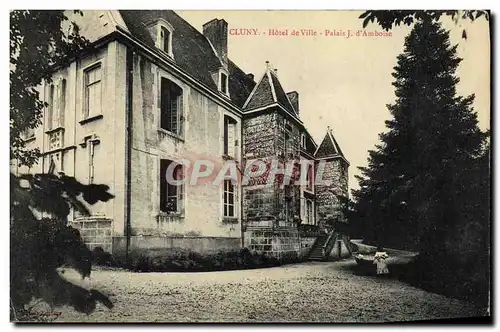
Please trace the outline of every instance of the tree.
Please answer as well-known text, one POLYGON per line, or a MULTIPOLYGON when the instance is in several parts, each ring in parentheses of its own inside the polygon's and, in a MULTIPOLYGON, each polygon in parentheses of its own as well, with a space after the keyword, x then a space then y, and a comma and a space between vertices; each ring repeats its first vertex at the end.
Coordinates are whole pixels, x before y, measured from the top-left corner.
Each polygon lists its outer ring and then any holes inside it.
POLYGON ((10 141, 11 145, 10 154, 10 160, 16 159, 18 163, 29 167, 39 159, 39 149, 27 149, 23 135, 27 130, 36 128, 41 122, 42 110, 48 105, 39 99, 37 88, 43 81, 51 82, 51 76, 55 67, 63 64, 84 49, 90 47, 89 43, 84 37, 80 36, 78 27, 74 22, 70 22, 62 10, 15 10, 10 12, 10 141))
POLYGON ((373 23, 375 20, 384 30, 390 30, 394 26, 398 26, 402 23, 409 26, 414 23, 424 21, 424 20, 436 22, 443 16, 449 16, 457 23, 459 19, 474 21, 479 18, 484 16, 486 20, 489 20, 489 11, 483 10, 402 10, 369 10, 360 15, 359 19, 363 19, 363 27, 366 27, 369 23, 373 23))
POLYGON ((41 299, 52 306, 71 305, 77 310, 88 314, 94 310, 98 301, 110 308, 114 307, 109 299, 97 290, 88 290, 72 284, 61 277, 56 269, 68 263, 84 277, 89 277, 91 270, 92 256, 90 251, 83 242, 77 229, 67 226, 67 216, 72 208, 84 215, 89 215, 89 211, 85 203, 92 205, 99 201, 105 202, 113 198, 106 185, 84 185, 70 177, 45 174, 25 175, 18 177, 11 174, 10 259, 11 318, 19 321, 26 314, 25 307, 32 299, 41 299), (38 215, 49 215, 43 219, 38 215))
POLYGON ((356 215, 367 227, 367 239, 388 244, 428 250, 443 243, 438 237, 445 235, 449 229, 455 227, 460 219, 460 208, 457 195, 460 191, 458 184, 464 177, 464 170, 469 169, 484 151, 483 146, 486 135, 477 127, 477 117, 472 105, 475 96, 461 97, 456 95, 456 85, 459 81, 454 72, 461 61, 456 54, 456 46, 451 46, 448 33, 437 23, 427 19, 417 24, 405 40, 404 51, 399 57, 393 75, 397 101, 388 107, 393 118, 386 122, 389 131, 380 135, 381 144, 377 145, 375 150, 369 152, 369 166, 361 169, 360 189, 353 192, 356 202, 356 215))
MULTIPOLYGON (((92 312, 99 300, 110 309, 112 304, 106 296, 96 290, 88 290, 72 284, 61 277, 56 269, 64 264, 70 264, 84 277, 90 275, 92 257, 90 251, 83 242, 77 229, 67 226, 67 217, 71 208, 75 209, 85 216, 90 214, 85 202, 91 205, 98 201, 107 201, 113 197, 108 191, 108 187, 103 185, 85 185, 70 177, 45 174, 15 176, 11 173, 10 198, 10 257, 11 319, 19 321, 32 319, 25 307, 32 299, 41 299, 53 306, 66 304, 71 305, 77 310, 87 313, 92 312), (48 218, 41 218, 38 214, 48 214, 48 218)), ((11 146, 10 159, 29 167, 36 163, 40 155, 38 149, 27 150, 23 133, 41 124, 42 110, 48 105, 39 99, 37 88, 43 81, 50 82, 54 69, 65 64, 80 52, 90 48, 88 41, 78 34, 78 26, 68 20, 63 11, 16 11, 10 12, 10 134, 11 146)))

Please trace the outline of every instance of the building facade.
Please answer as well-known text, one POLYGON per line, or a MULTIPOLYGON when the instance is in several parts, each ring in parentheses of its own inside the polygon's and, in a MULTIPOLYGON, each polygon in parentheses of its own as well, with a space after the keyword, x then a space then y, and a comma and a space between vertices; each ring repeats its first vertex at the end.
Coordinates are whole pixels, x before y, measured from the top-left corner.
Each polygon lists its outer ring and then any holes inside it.
POLYGON ((275 70, 267 62, 264 74, 256 81, 228 58, 228 24, 223 20, 215 19, 203 25, 203 34, 197 30, 172 11, 109 11, 84 11, 84 15, 71 18, 80 26, 80 32, 93 43, 92 51, 86 51, 66 67, 55 70, 52 81, 39 87, 40 98, 48 103, 41 126, 26 135, 27 147, 38 147, 42 154, 40 162, 31 169, 14 166, 16 173, 62 172, 85 183, 107 184, 115 199, 91 206, 92 217, 83 217, 74 212, 69 216, 70 223, 78 228, 90 247, 101 246, 117 255, 133 250, 149 250, 181 247, 201 252, 215 250, 245 247, 279 256, 301 252, 300 224, 323 226, 343 218, 340 197, 347 197, 348 163, 329 128, 318 147, 300 119, 298 92, 285 92, 275 70), (182 184, 171 184, 163 175, 169 171, 179 180, 189 172, 186 160, 195 165, 198 160, 209 160, 218 168, 230 161, 241 171, 256 159, 269 163, 274 160, 281 165, 308 160, 307 183, 285 185, 280 180, 269 184, 258 178, 252 178, 247 184, 227 176, 217 183, 208 176, 193 184, 185 178, 182 184), (330 184, 322 185, 314 183, 318 167, 330 184))

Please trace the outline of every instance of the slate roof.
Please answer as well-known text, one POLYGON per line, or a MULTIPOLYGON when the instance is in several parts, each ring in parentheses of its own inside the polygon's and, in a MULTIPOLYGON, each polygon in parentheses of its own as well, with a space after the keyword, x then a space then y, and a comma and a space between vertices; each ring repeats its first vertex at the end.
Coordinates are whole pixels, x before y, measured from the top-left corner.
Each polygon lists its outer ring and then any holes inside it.
POLYGON ((306 135, 306 150, 310 155, 314 156, 314 154, 317 148, 317 146, 309 132, 306 128, 304 128, 306 135))
MULTIPOLYGON (((217 92, 217 87, 211 76, 211 72, 217 71, 221 67, 221 63, 206 37, 172 10, 119 10, 120 13, 127 27, 132 35, 147 45, 153 48, 155 47, 155 42, 148 30, 147 25, 156 21, 161 18, 170 23, 174 29, 172 36, 172 51, 175 63, 187 73, 195 78, 213 90, 217 92)), ((229 79, 229 90, 232 101, 241 108, 256 83, 231 61, 228 61, 229 79)))
POLYGON ((293 92, 287 92, 286 94, 290 102, 294 109, 296 114, 299 115, 299 106, 298 95, 296 91, 291 91, 293 92))
POLYGON ((268 66, 264 74, 257 85, 252 92, 249 98, 243 107, 244 111, 265 107, 275 103, 279 104, 292 114, 297 114, 276 75, 268 66))
POLYGON ((251 78, 235 64, 230 60, 228 60, 229 78, 229 90, 230 96, 232 100, 235 104, 241 108, 247 99, 256 84, 256 82, 251 78))
POLYGON ((296 112, 283 88, 276 75, 273 71, 270 71, 271 75, 270 74, 271 77, 276 96, 277 102, 292 114, 296 114, 296 112))
POLYGON ((313 157, 319 158, 332 157, 338 156, 345 157, 339 145, 335 139, 332 132, 330 128, 328 128, 326 135, 317 149, 313 157))
POLYGON ((249 98, 246 102, 243 108, 244 110, 248 110, 255 109, 263 107, 268 106, 275 103, 271 86, 270 80, 267 69, 266 71, 260 80, 254 88, 249 98))

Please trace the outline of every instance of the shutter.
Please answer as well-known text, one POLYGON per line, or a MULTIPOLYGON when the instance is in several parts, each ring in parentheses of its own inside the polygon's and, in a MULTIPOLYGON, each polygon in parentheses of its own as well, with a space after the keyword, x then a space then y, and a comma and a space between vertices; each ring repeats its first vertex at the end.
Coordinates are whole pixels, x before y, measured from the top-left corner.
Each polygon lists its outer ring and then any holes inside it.
POLYGON ((67 83, 66 79, 62 79, 61 84, 61 90, 60 103, 59 120, 59 124, 60 126, 64 126, 65 107, 66 105, 66 91, 67 83))
POLYGON ((224 146, 223 149, 223 153, 224 155, 228 155, 229 154, 228 143, 228 134, 229 128, 228 130, 229 124, 229 122, 227 117, 225 117, 224 120, 224 131, 223 135, 224 143, 223 141, 224 146))
POLYGON ((183 96, 183 92, 184 91, 180 90, 180 94, 178 98, 178 134, 179 136, 183 136, 184 120, 184 107, 183 102, 184 104, 183 96))
POLYGON ((235 157, 235 123, 233 122, 229 122, 228 127, 228 155, 232 157, 235 157))
MULTIPOLYGON (((177 208, 179 213, 184 214, 184 184, 179 184, 178 187, 178 206, 177 208)), ((183 165, 180 165, 180 175, 178 178, 178 180, 183 180, 185 177, 185 173, 184 175, 185 169, 183 165)))
POLYGON ((160 186, 160 211, 166 211, 167 209, 167 199, 166 172, 168 164, 168 160, 162 159, 160 161, 160 172, 159 176, 160 186))
POLYGON ((49 96, 48 103, 49 103, 47 111, 47 122, 46 120, 47 125, 47 129, 52 129, 52 123, 54 104, 54 86, 52 83, 49 87, 49 96))
POLYGON ((168 81, 162 77, 161 81, 160 96, 160 127, 167 130, 169 128, 167 123, 168 121, 168 112, 169 96, 168 81))
POLYGON ((59 103, 61 87, 60 84, 56 84, 55 89, 54 99, 54 103, 52 115, 52 120, 51 129, 56 128, 58 127, 59 115, 60 107, 60 103, 59 103))
POLYGON ((177 134, 178 132, 178 106, 179 98, 177 94, 172 94, 172 92, 170 92, 171 96, 170 107, 169 121, 170 127, 170 131, 173 133, 177 134))
POLYGON ((84 118, 88 118, 89 116, 89 110, 90 104, 89 106, 90 93, 88 83, 89 85, 89 73, 85 71, 84 78, 84 79, 85 98, 84 103, 85 103, 84 108, 84 118))

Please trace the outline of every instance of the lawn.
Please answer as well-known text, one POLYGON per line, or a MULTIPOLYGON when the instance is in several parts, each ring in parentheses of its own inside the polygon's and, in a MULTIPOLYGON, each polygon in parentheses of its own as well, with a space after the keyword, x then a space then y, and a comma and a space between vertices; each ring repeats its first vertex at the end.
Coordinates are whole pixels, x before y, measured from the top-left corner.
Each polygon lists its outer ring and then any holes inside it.
MULTIPOLYGON (((70 308, 56 308, 60 315, 56 322, 380 322, 410 320, 422 320, 459 317, 479 316, 484 314, 471 304, 424 291, 395 280, 352 274, 353 260, 336 262, 311 262, 263 269, 196 273, 137 273, 120 270, 97 270, 92 272, 91 286, 109 295, 116 307, 111 311, 102 306, 89 316, 75 312, 70 308)), ((66 270, 64 274, 71 281, 82 283, 75 271, 66 270)))

